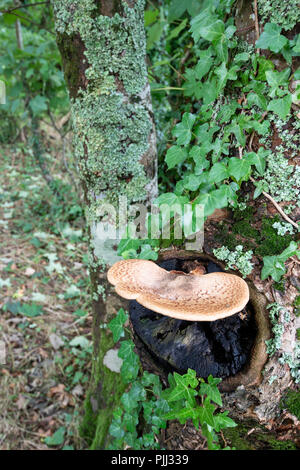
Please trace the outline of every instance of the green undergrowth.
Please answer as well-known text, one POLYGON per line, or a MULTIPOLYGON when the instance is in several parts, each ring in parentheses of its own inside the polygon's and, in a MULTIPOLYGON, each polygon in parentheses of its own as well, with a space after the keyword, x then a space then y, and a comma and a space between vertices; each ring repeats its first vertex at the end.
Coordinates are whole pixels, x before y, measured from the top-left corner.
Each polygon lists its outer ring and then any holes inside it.
MULTIPOLYGON (((190 420, 206 439, 208 449, 215 450, 223 449, 218 433, 223 429, 237 425, 228 415, 228 411, 222 411, 222 398, 217 386, 221 380, 210 375, 206 382, 201 378, 197 378, 194 370, 188 369, 187 373, 182 375, 175 373, 168 376, 168 387, 164 388, 159 376, 143 370, 132 339, 128 339, 127 330, 124 326, 128 320, 128 316, 122 308, 117 315, 108 325, 111 335, 107 332, 106 339, 110 342, 110 346, 116 345, 121 364, 119 374, 112 373, 116 380, 113 388, 109 391, 113 396, 112 403, 101 403, 102 407, 99 416, 95 421, 90 405, 87 411, 91 422, 86 421, 82 429, 86 428, 89 433, 94 435, 91 448, 101 448, 105 444, 104 436, 109 435, 105 448, 112 450, 131 449, 135 450, 162 449, 164 444, 161 434, 161 430, 166 429, 168 421, 178 420, 183 426, 190 420), (107 430, 108 417, 111 413, 113 417, 107 430)), ((103 355, 98 355, 99 360, 95 366, 95 374, 99 363, 99 370, 106 374, 108 369, 103 366, 103 355)), ((104 382, 107 388, 107 378, 104 382)))

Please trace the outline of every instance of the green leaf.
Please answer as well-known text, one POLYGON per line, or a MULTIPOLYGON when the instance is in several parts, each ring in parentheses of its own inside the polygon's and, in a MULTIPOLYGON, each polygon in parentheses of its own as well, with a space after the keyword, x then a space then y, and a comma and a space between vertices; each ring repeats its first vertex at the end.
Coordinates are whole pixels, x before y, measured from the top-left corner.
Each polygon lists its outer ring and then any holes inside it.
POLYGON ((217 118, 220 123, 222 123, 229 122, 231 118, 235 113, 238 108, 240 108, 240 107, 239 103, 235 100, 233 100, 228 103, 228 104, 223 105, 218 113, 217 118))
POLYGON ((209 182, 216 183, 218 183, 223 180, 228 178, 229 176, 228 169, 226 165, 222 162, 216 162, 212 167, 209 172, 209 182))
POLYGON ((237 425, 231 418, 227 416, 228 412, 228 411, 214 415, 215 430, 218 432, 222 429, 236 427, 237 425))
POLYGON ((289 114, 292 102, 292 96, 293 95, 289 94, 281 98, 272 100, 268 105, 267 110, 272 111, 276 114, 282 119, 285 119, 288 114, 289 114))
POLYGON ((206 150, 199 146, 193 146, 190 152, 189 153, 189 157, 191 157, 194 161, 199 171, 205 169, 206 169, 210 166, 209 161, 205 158, 206 154, 206 150))
POLYGON ((199 195, 195 201, 195 204, 203 204, 204 206, 204 217, 206 217, 210 215, 214 212, 215 209, 225 207, 227 206, 227 195, 224 189, 225 188, 214 190, 210 192, 204 193, 199 195))
POLYGON ((206 384, 207 383, 202 383, 200 387, 200 396, 203 395, 207 395, 208 398, 212 401, 213 401, 220 406, 222 406, 222 402, 221 395, 216 385, 206 384))
POLYGON ((148 51, 152 49, 155 43, 158 42, 163 32, 165 24, 163 21, 158 21, 152 25, 148 30, 147 39, 147 49, 148 51))
POLYGON ((205 51, 200 51, 199 56, 199 60, 194 70, 195 70, 196 77, 199 81, 200 80, 208 73, 213 63, 213 59, 210 51, 208 50, 203 50, 205 51))
POLYGON ((179 145, 183 145, 185 146, 189 144, 192 136, 191 130, 195 121, 196 117, 194 114, 188 113, 184 113, 183 117, 182 118, 182 122, 176 125, 172 132, 173 137, 174 136, 178 138, 177 139, 176 143, 179 145))
POLYGON ((278 257, 280 260, 285 261, 292 256, 298 256, 299 259, 300 257, 300 251, 296 242, 292 241, 290 244, 278 257))
POLYGON ((47 102, 47 98, 43 96, 37 95, 32 99, 30 100, 29 105, 34 115, 38 115, 42 113, 48 109, 47 102))
POLYGON ((271 88, 269 95, 272 99, 274 97, 278 94, 279 90, 279 87, 284 85, 288 86, 288 79, 290 75, 290 68, 287 68, 280 72, 279 72, 271 70, 266 71, 266 78, 268 83, 271 88))
POLYGON ((169 12, 168 16, 169 22, 171 22, 175 19, 180 18, 182 15, 186 10, 187 6, 185 2, 182 2, 182 0, 171 0, 169 7, 169 12))
POLYGON ((157 9, 153 10, 146 10, 144 14, 145 27, 149 26, 152 22, 153 24, 155 20, 156 20, 159 15, 159 10, 157 9))
POLYGON ((296 255, 300 259, 300 251, 296 242, 292 241, 288 247, 279 255, 271 256, 267 256, 263 257, 264 265, 261 274, 261 279, 264 280, 270 275, 276 282, 279 282, 281 278, 286 272, 284 262, 290 257, 296 255))
POLYGON ((272 61, 267 59, 263 56, 260 56, 258 59, 258 64, 259 68, 258 69, 257 80, 260 80, 265 81, 266 79, 266 72, 269 70, 274 70, 274 65, 272 61))
POLYGON ((246 159, 240 159, 236 157, 231 157, 229 160, 228 167, 228 171, 229 175, 235 178, 237 182, 239 182, 243 180, 245 181, 249 178, 251 170, 251 166, 248 160, 246 159))
POLYGON ((42 306, 35 304, 22 304, 19 309, 18 313, 28 317, 36 317, 41 315, 44 313, 43 310, 42 306))
POLYGON ((151 260, 155 261, 158 257, 158 253, 152 249, 151 245, 147 244, 143 245, 142 245, 140 254, 138 256, 139 259, 151 260))
POLYGON ((265 23, 264 30, 260 37, 256 43, 256 47, 263 49, 269 49, 276 53, 280 52, 283 47, 288 43, 288 39, 284 36, 280 34, 281 32, 281 27, 276 24, 270 23, 265 23))
POLYGON ((190 175, 186 175, 184 179, 184 188, 189 190, 190 191, 196 191, 199 187, 201 183, 201 178, 199 178, 199 175, 191 174, 190 175))
POLYGON ((193 19, 192 18, 191 25, 191 29, 193 38, 196 43, 201 37, 206 40, 211 42, 220 39, 224 31, 225 27, 224 22, 219 19, 216 15, 211 13, 211 9, 207 8, 193 19))
POLYGON ((254 105, 264 110, 264 112, 267 108, 267 101, 265 97, 262 94, 258 93, 249 93, 247 96, 247 103, 250 107, 254 105))
POLYGON ((165 160, 168 166, 168 169, 174 168, 177 165, 184 162, 187 157, 187 150, 184 148, 177 146, 172 146, 167 151, 165 160))
POLYGON ((281 278, 285 273, 286 272, 284 264, 282 261, 278 261, 278 257, 276 256, 264 256, 263 259, 264 265, 261 272, 261 279, 264 280, 269 276, 271 276, 275 282, 279 282, 281 278))
POLYGON ((256 169, 261 176, 264 174, 266 166, 266 160, 268 156, 272 153, 268 150, 267 150, 262 147, 260 147, 257 153, 252 152, 245 155, 245 159, 251 164, 255 165, 256 169))
POLYGON ((170 34, 168 35, 167 40, 169 41, 177 37, 180 33, 186 26, 187 22, 187 19, 184 19, 176 28, 172 29, 170 34))
POLYGON ((110 329, 113 334, 113 338, 115 343, 118 342, 122 335, 124 331, 124 325, 128 319, 128 313, 127 315, 122 307, 118 312, 115 318, 112 319, 108 324, 108 328, 110 329))
POLYGON ((158 198, 155 199, 154 204, 156 204, 160 205, 165 204, 171 206, 179 203, 179 200, 177 195, 173 193, 163 193, 165 194, 161 194, 158 198))
POLYGON ((198 408, 198 413, 197 413, 201 423, 201 425, 206 424, 214 428, 215 425, 213 413, 214 413, 215 407, 214 405, 210 403, 210 399, 206 398, 204 401, 203 406, 198 408))
POLYGON ((60 427, 53 435, 45 438, 45 443, 49 446, 58 446, 63 444, 64 442, 65 437, 66 429, 65 427, 60 427))
POLYGON ((296 43, 293 48, 293 53, 296 54, 300 54, 300 34, 298 34, 297 38, 296 43))

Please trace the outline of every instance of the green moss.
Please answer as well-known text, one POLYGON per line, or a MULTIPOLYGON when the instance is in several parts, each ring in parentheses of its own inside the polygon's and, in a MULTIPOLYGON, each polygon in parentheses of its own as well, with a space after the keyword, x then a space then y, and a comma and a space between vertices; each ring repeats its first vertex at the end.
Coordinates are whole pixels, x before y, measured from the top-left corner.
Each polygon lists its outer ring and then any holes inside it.
POLYGON ((235 223, 233 227, 233 233, 235 233, 247 238, 257 239, 259 236, 259 232, 251 226, 251 225, 248 220, 242 220, 240 221, 235 223))
POLYGON ((261 256, 274 255, 280 254, 290 243, 294 238, 290 235, 286 234, 284 237, 277 234, 276 229, 272 225, 281 219, 277 216, 272 218, 268 218, 264 217, 262 220, 262 225, 261 229, 259 242, 257 247, 255 253, 261 256))
POLYGON ((223 433, 226 439, 230 441, 230 446, 233 447, 238 450, 255 450, 255 448, 248 438, 247 437, 247 433, 249 430, 246 426, 240 425, 236 426, 238 427, 223 429, 223 433))
MULTIPOLYGON (((294 238, 292 235, 286 234, 284 236, 278 235, 277 231, 272 225, 276 222, 280 221, 280 217, 276 215, 276 216, 269 218, 265 216, 262 220, 262 224, 260 232, 252 226, 252 223, 255 218, 253 212, 254 212, 252 207, 248 207, 245 211, 235 211, 234 216, 234 222, 231 226, 224 223, 220 223, 218 232, 215 239, 221 244, 227 247, 231 250, 235 250, 236 246, 242 244, 245 250, 253 250, 256 255, 263 256, 280 254, 290 243, 294 238)), ((282 289, 284 285, 277 285, 278 289, 282 289)))
POLYGON ((269 442, 270 445, 273 450, 297 450, 296 446, 293 442, 289 440, 281 441, 274 439, 270 439, 269 442))
POLYGON ((115 408, 120 401, 120 398, 124 392, 126 387, 121 379, 121 375, 108 369, 103 363, 103 359, 107 351, 114 347, 112 335, 103 330, 100 343, 94 359, 92 375, 92 387, 88 392, 85 402, 85 413, 84 418, 80 427, 80 434, 87 442, 92 450, 102 449, 108 445, 108 429, 112 419, 112 415, 115 408))
POLYGON ((281 408, 286 408, 294 415, 299 419, 300 419, 300 392, 298 391, 293 390, 289 390, 286 395, 283 399, 281 403, 281 408))
POLYGON ((230 446, 238 450, 296 450, 296 445, 291 440, 283 441, 277 440, 275 435, 262 426, 251 420, 239 424, 236 428, 228 428, 223 431, 224 436, 229 442, 230 446), (249 430, 255 430, 249 434, 249 430))

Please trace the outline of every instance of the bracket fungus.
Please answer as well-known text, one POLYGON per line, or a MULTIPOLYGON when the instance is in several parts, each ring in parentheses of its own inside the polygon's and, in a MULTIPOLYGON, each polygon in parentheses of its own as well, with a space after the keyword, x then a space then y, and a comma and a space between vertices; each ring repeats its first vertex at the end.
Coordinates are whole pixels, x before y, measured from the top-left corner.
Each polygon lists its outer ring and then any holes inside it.
POLYGON ((136 259, 130 259, 117 262, 108 271, 108 281, 114 285, 118 294, 127 299, 135 299, 138 303, 155 312, 177 319, 192 321, 212 321, 227 317, 241 311, 249 301, 249 290, 246 282, 239 276, 222 272, 215 272, 204 275, 202 270, 197 268, 188 273, 174 270, 168 271, 151 261, 136 259))
POLYGON ((129 300, 130 323, 135 333, 134 339, 145 369, 155 371, 165 378, 170 370, 185 373, 188 368, 194 369, 199 377, 207 378, 210 374, 223 379, 219 387, 221 391, 235 390, 239 385, 252 386, 260 383, 262 370, 267 358, 265 341, 270 338, 271 331, 266 308, 266 299, 249 281, 245 281, 236 274, 224 272, 224 266, 215 258, 204 253, 175 250, 167 250, 161 253, 157 263, 151 261, 131 259, 117 262, 108 271, 108 281, 115 286, 116 292, 122 297, 129 300))

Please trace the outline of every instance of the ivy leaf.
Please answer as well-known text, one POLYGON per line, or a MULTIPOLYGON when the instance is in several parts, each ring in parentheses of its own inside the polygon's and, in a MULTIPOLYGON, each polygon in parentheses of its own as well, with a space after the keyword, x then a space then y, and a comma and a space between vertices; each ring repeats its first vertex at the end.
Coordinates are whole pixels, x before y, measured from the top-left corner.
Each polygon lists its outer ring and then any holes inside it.
POLYGON ((215 425, 213 413, 214 413, 215 407, 214 405, 210 403, 210 399, 209 398, 205 398, 203 405, 203 406, 198 408, 197 413, 200 420, 201 425, 206 424, 214 428, 215 425))
POLYGON ((223 187, 218 189, 206 193, 200 194, 194 202, 195 202, 195 204, 203 205, 204 207, 204 217, 206 217, 210 215, 214 212, 215 209, 225 207, 227 206, 227 196, 226 192, 223 187))
POLYGON ((237 425, 231 418, 227 416, 228 412, 228 411, 214 415, 215 430, 218 432, 222 429, 230 427, 236 427, 237 425))
POLYGON ((222 402, 221 395, 216 385, 206 384, 208 383, 202 383, 200 387, 200 395, 207 395, 208 398, 213 401, 220 406, 222 406, 222 402))
POLYGON ((171 33, 168 35, 167 40, 170 41, 172 39, 176 38, 180 33, 186 26, 187 22, 187 18, 183 20, 176 28, 172 29, 171 33))
POLYGON ((190 152, 189 153, 189 157, 191 157, 194 161, 197 167, 198 172, 199 171, 205 169, 206 169, 210 166, 209 161, 204 157, 206 157, 206 153, 205 148, 204 150, 202 146, 193 146, 190 152))
POLYGON ((34 115, 38 115, 47 110, 48 109, 47 102, 47 98, 43 96, 37 95, 32 99, 30 100, 29 105, 34 115))
POLYGON ((293 53, 298 54, 300 53, 300 34, 298 34, 296 42, 293 48, 293 53))
POLYGON ((18 313, 30 318, 39 316, 43 314, 44 313, 43 310, 42 306, 35 304, 31 303, 33 304, 22 304, 19 309, 18 313))
POLYGON ((256 42, 256 47, 263 49, 269 49, 276 53, 280 52, 283 47, 288 43, 288 39, 284 36, 280 34, 281 32, 281 27, 276 24, 270 23, 265 23, 264 30, 260 37, 256 42))
POLYGON ((143 245, 142 245, 140 254, 138 256, 139 259, 151 260, 155 261, 158 257, 158 253, 152 249, 151 245, 147 244, 143 245))
POLYGON ((199 60, 195 68, 195 73, 198 80, 201 80, 209 71, 213 63, 213 59, 210 51, 208 50, 203 50, 205 51, 200 51, 199 56, 199 60))
POLYGON ((218 85, 218 81, 216 77, 215 77, 210 80, 206 80, 202 85, 201 90, 201 94, 200 96, 203 100, 203 105, 205 106, 210 104, 215 101, 218 95, 219 91, 218 85))
POLYGON ((289 94, 281 98, 272 100, 268 105, 267 110, 273 111, 276 114, 282 119, 285 119, 288 114, 289 114, 292 102, 292 96, 293 95, 289 94))
POLYGON ((292 241, 290 244, 278 257, 280 260, 285 261, 292 256, 298 256, 296 257, 300 258, 300 251, 296 242, 292 241))
POLYGON ((201 37, 206 40, 211 42, 220 39, 224 31, 225 27, 224 22, 219 19, 216 15, 211 13, 211 9, 207 8, 194 18, 191 22, 191 29, 193 38, 196 43, 201 37))
POLYGON ((261 279, 264 280, 269 276, 271 276, 275 282, 279 282, 281 278, 285 273, 286 272, 284 264, 282 261, 279 261, 277 256, 264 256, 263 259, 264 265, 261 272, 261 279))
POLYGON ((209 172, 209 182, 216 183, 218 183, 223 180, 228 178, 229 176, 228 169, 224 162, 216 162, 212 167, 209 172))
POLYGON ((127 315, 122 307, 118 312, 115 318, 114 318, 108 323, 108 327, 111 331, 113 334, 113 338, 115 343, 118 342, 122 335, 123 331, 123 327, 126 322, 128 319, 128 313, 127 315))
POLYGON ((182 15, 186 10, 187 6, 185 2, 182 2, 182 0, 171 0, 169 7, 169 14, 168 16, 169 22, 173 21, 173 20, 181 17, 182 15))
POLYGON ((232 157, 229 161, 228 166, 228 173, 235 178, 237 182, 241 182, 242 180, 246 181, 249 178, 251 170, 251 165, 248 160, 244 158, 240 159, 236 157, 232 157))
POLYGON ((201 180, 198 175, 192 174, 188 175, 186 175, 184 179, 184 188, 189 190, 190 191, 196 191, 199 187, 201 183, 201 180))
POLYGON ((170 206, 175 205, 173 204, 178 204, 179 200, 177 195, 173 193, 163 193, 165 194, 161 194, 158 198, 155 199, 154 203, 159 205, 166 204, 170 206))
POLYGON ((65 427, 60 427, 53 435, 45 438, 45 443, 49 446, 55 446, 62 445, 64 442, 65 437, 66 429, 65 427))
POLYGON ((266 159, 270 153, 270 151, 265 149, 262 147, 260 147, 257 153, 253 152, 251 152, 245 155, 246 160, 252 165, 255 165, 256 169, 261 176, 263 176, 266 166, 266 159))
POLYGON ((165 160, 168 166, 168 169, 174 168, 177 165, 183 162, 187 157, 187 153, 186 149, 178 146, 172 146, 167 151, 165 160))
POLYGON ((231 100, 228 104, 223 105, 218 113, 217 118, 220 123, 224 123, 230 121, 231 117, 235 114, 236 110, 236 109, 240 108, 240 107, 239 103, 235 100, 231 100))
POLYGON ((262 94, 258 93, 252 93, 254 92, 247 94, 247 103, 250 107, 254 105, 264 110, 264 112, 267 108, 267 101, 265 97, 262 94))
POLYGON ((176 143, 179 145, 183 145, 185 146, 189 144, 192 136, 191 130, 195 121, 196 117, 194 114, 188 113, 184 113, 182 120, 182 122, 176 125, 172 132, 173 137, 174 136, 178 138, 177 139, 176 143))
POLYGON ((224 33, 217 40, 213 41, 213 45, 216 51, 218 58, 223 62, 227 63, 228 59, 228 40, 224 33))
POLYGON ((287 68, 280 72, 279 72, 271 70, 266 71, 266 78, 268 83, 271 88, 269 95, 272 98, 274 98, 278 92, 279 87, 283 85, 288 85, 288 79, 290 75, 290 68, 287 68))
POLYGON ((163 32, 165 25, 164 21, 158 21, 152 25, 148 30, 147 39, 147 51, 151 50, 155 44, 160 38, 163 32))

